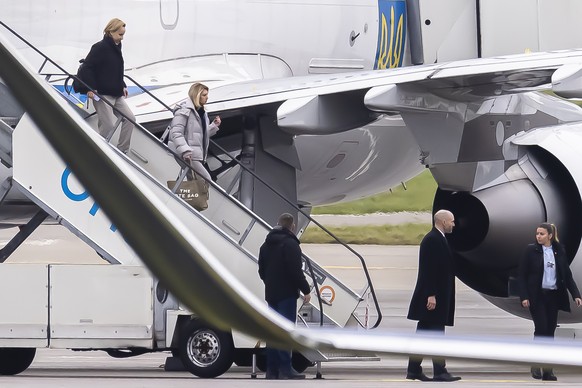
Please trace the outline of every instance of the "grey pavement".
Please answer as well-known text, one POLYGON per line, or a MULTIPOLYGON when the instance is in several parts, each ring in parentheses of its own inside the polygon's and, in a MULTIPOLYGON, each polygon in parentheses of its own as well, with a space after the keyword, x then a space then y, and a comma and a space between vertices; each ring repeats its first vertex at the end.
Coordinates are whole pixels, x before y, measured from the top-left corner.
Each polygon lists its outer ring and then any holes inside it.
MULTIPOLYGON (((251 368, 234 366, 224 375, 217 379, 203 380, 184 372, 164 372, 162 366, 168 354, 156 353, 125 359, 114 359, 101 352, 75 352, 68 350, 40 349, 31 367, 18 376, 0 376, 0 387, 116 387, 191 387, 195 386, 230 387, 247 387, 257 384, 262 386, 285 385, 349 387, 399 387, 410 384, 414 385, 431 384, 404 380, 407 357, 383 357, 377 362, 344 362, 323 364, 324 380, 314 380, 316 368, 308 368, 306 372, 308 379, 304 381, 267 381, 262 373, 258 379, 250 379, 251 368)), ((416 279, 418 246, 388 246, 364 245, 353 247, 365 258, 377 291, 383 318, 380 329, 394 332, 413 333, 416 323, 405 318, 412 290, 416 279)), ((455 326, 446 330, 451 335, 494 336, 508 338, 531 338, 532 322, 511 315, 495 307, 471 289, 457 282, 457 306, 455 326)), ((521 365, 471 362, 459 360, 447 360, 449 371, 464 378, 459 382, 437 384, 470 387, 516 387, 545 386, 578 387, 582 378, 582 370, 555 368, 559 381, 555 383, 535 381, 529 375, 529 367, 521 365)), ((35 237, 21 247, 10 260, 21 261, 37 261, 58 259, 62 262, 77 262, 81 259, 90 262, 99 262, 99 258, 92 251, 67 231, 41 227, 35 237)), ((304 244, 303 249, 323 266, 357 290, 364 283, 358 262, 339 245, 304 244)), ((0 231, 0 246, 11 236, 8 231, 0 231)), ((425 371, 431 375, 430 362, 424 361, 425 371)), ((365 315, 365 305, 356 310, 361 317, 365 315)), ((376 317, 372 311, 370 321, 376 317)))

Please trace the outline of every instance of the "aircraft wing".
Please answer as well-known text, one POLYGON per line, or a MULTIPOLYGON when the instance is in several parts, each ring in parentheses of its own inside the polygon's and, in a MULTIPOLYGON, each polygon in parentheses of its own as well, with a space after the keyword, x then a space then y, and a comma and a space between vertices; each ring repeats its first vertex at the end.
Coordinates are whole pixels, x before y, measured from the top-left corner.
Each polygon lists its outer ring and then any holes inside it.
POLYGON ((372 350, 380 353, 433 355, 484 360, 508 361, 545 364, 582 365, 582 347, 573 346, 559 342, 549 345, 531 342, 507 342, 483 339, 452 340, 448 337, 426 337, 311 330, 298 330, 289 322, 271 310, 250 292, 204 248, 204 244, 178 220, 170 216, 166 206, 145 188, 137 187, 134 182, 139 182, 130 169, 119 163, 119 155, 100 140, 99 136, 49 87, 38 80, 34 71, 22 65, 23 61, 7 44, 5 39, 0 36, 0 74, 50 142, 118 228, 128 242, 157 277, 187 306, 211 324, 221 329, 233 328, 258 338, 296 349, 323 348, 372 350))
MULTIPOLYGON (((441 64, 405 67, 394 69, 297 77, 281 79, 258 80, 242 82, 221 86, 213 90, 208 105, 209 110, 216 111, 232 110, 290 100, 310 97, 315 95, 322 96, 347 93, 395 84, 412 86, 432 90, 438 89, 443 98, 452 98, 459 95, 459 89, 465 90, 465 96, 470 89, 478 96, 481 87, 487 86, 497 93, 510 91, 515 88, 539 86, 550 83, 552 73, 565 64, 582 63, 582 50, 541 54, 529 54, 483 59, 459 61, 441 64)), ((489 93, 481 93, 484 97, 489 93)))
POLYGON ((423 108, 433 105, 437 109, 441 100, 470 103, 480 101, 490 97, 540 88, 549 88, 554 75, 554 91, 566 90, 577 80, 577 72, 582 64, 582 50, 575 51, 528 54, 485 59, 469 60, 448 63, 385 70, 249 81, 218 85, 211 92, 207 110, 214 113, 239 112, 249 109, 270 109, 276 112, 278 127, 291 134, 324 134, 348 130, 373 120, 370 110, 381 112, 397 112, 402 108, 413 109, 422 102, 423 108), (425 96, 418 96, 423 93, 428 93, 439 98, 433 102, 425 96), (567 69, 557 80, 554 73, 559 69, 567 69), (392 93, 387 101, 387 91, 392 93), (576 76, 571 80, 572 73, 576 76))
MULTIPOLYGON (((573 81, 578 79, 577 71, 582 65, 582 50, 538 53, 459 61, 449 63, 344 73, 243 81, 232 79, 220 81, 214 80, 204 81, 210 88, 210 98, 205 107, 209 112, 223 116, 253 114, 258 111, 276 116, 278 127, 292 135, 309 134, 328 134, 348 130, 365 125, 377 118, 378 113, 396 113, 400 110, 431 106, 437 110, 442 100, 467 103, 476 102, 499 95, 550 87, 554 75, 554 91, 565 91, 572 87, 571 74, 577 74, 573 81), (556 81, 554 73, 562 68, 560 79, 556 81), (433 103, 432 96, 439 97, 433 103), (424 92, 431 96, 420 96, 424 92)), ((157 105, 146 95, 141 94, 131 98, 130 104, 139 121, 144 122, 170 118, 171 113, 157 105)), ((170 106, 184 100, 190 84, 181 83, 158 87, 150 92, 170 106)), ((160 78, 153 73, 148 78, 160 78)))

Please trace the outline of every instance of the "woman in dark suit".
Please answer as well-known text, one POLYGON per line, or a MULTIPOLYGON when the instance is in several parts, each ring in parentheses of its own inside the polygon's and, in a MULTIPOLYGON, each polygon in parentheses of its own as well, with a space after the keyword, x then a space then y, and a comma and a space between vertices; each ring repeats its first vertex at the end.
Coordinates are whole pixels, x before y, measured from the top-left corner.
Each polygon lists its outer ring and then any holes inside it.
MULTIPOLYGON (((570 304, 568 298, 568 290, 579 308, 582 304, 581 296, 571 272, 564 248, 559 242, 555 225, 547 223, 541 223, 536 230, 536 243, 528 245, 519 268, 520 297, 523 308, 529 308, 534 324, 534 338, 553 338, 557 324, 558 310, 570 312, 570 304)), ((544 369, 542 373, 538 367, 531 367, 532 378, 553 381, 558 380, 551 369, 544 369)))

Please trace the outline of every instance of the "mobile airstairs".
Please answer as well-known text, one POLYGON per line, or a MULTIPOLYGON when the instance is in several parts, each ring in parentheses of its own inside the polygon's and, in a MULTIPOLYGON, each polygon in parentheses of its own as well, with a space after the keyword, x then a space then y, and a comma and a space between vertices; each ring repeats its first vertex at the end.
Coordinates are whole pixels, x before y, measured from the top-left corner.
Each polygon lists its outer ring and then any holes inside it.
MULTIPOLYGON (((46 321, 41 321, 37 326, 46 328, 26 337, 38 337, 37 345, 27 345, 22 347, 51 347, 106 350, 113 356, 122 357, 160 350, 171 350, 191 373, 210 378, 224 373, 233 361, 239 365, 253 365, 253 376, 256 357, 260 368, 264 343, 237 333, 221 333, 198 322, 194 314, 186 310, 149 274, 138 271, 142 277, 151 279, 151 320, 145 319, 141 329, 128 335, 128 322, 103 324, 98 335, 87 320, 79 329, 78 317, 72 316, 62 322, 50 321, 53 306, 49 304, 46 321)), ((0 158, 5 166, 12 168, 12 175, 0 187, 2 201, 10 190, 17 190, 42 209, 1 252, 0 261, 4 261, 47 216, 54 219, 94 249, 105 260, 126 272, 142 266, 141 261, 100 208, 25 113, 21 118, 0 118, 0 158)), ((130 167, 134 174, 136 186, 149 188, 188 229, 193 230, 209 251, 217 258, 251 291, 262 299, 264 287, 257 273, 258 252, 271 226, 211 181, 208 210, 198 212, 176 196, 167 186, 167 181, 185 178, 188 167, 181 163, 162 141, 136 123, 128 156, 118 152, 118 162, 130 167)), ((312 303, 300 310, 298 325, 345 327, 376 327, 382 318, 363 258, 357 255, 365 274, 365 283, 357 293, 311 259, 304 255, 304 269, 313 289, 312 303), (367 325, 356 311, 370 300, 370 294, 376 309, 376 324, 367 325)), ((362 360, 376 360, 376 356, 368 354, 326 354, 314 350, 294 356, 294 365, 299 371, 317 363, 319 376, 321 361, 362 360)), ((18 326, 0 321, 0 346, 18 348, 18 326)), ((48 272, 46 288, 50 294, 61 268, 57 265, 45 265, 42 270, 48 272)), ((80 271, 98 276, 86 264, 80 271)), ((87 290, 71 290, 72 293, 89 292, 90 286, 86 283, 87 290)), ((109 141, 116 145, 117 130, 109 141)), ((97 298, 92 303, 109 303, 97 298)), ((33 322, 27 322, 29 332, 33 322)), ((120 295, 127 291, 121 286, 120 295)))

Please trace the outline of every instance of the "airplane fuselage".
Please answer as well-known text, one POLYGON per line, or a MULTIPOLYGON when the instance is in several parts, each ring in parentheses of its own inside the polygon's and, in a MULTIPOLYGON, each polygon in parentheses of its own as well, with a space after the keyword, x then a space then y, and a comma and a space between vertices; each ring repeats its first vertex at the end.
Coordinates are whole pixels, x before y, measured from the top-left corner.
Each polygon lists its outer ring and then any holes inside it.
MULTIPOLYGON (((92 44, 101 39, 103 26, 113 17, 118 17, 127 23, 127 32, 122 43, 126 70, 146 87, 155 88, 166 85, 181 84, 163 99, 170 105, 184 99, 191 82, 202 81, 213 87, 216 81, 229 82, 259 78, 270 78, 393 67, 405 64, 406 22, 405 1, 359 1, 347 2, 332 0, 314 2, 302 0, 288 1, 196 1, 102 1, 89 12, 85 4, 57 1, 35 4, 11 5, 3 8, 3 21, 68 71, 75 73, 80 58, 84 58, 92 44), (218 62, 225 54, 230 56, 222 68, 218 62)), ((423 168, 418 162, 418 147, 400 118, 395 117, 333 135, 296 138, 296 147, 301 160, 297 181, 299 201, 315 205, 359 198, 386 190, 415 175, 423 168), (329 163, 341 157, 341 163, 329 163)), ((12 41, 36 68, 40 68, 42 58, 23 43, 11 37, 12 41)), ((138 96, 128 100, 139 122, 146 123, 149 107, 143 108, 138 96)), ((51 72, 51 65, 46 65, 42 72, 51 72)), ((130 92, 141 92, 131 88, 130 92)))
MULTIPOLYGON (((151 0, 147 1, 102 1, 89 8, 85 3, 60 0, 11 5, 3 5, 2 20, 68 70, 75 72, 78 60, 86 55, 91 45, 101 39, 104 26, 111 17, 118 17, 127 23, 127 32, 122 43, 126 68, 132 68, 170 59, 218 53, 258 53, 283 59, 295 76, 320 71, 369 69, 377 67, 377 56, 385 58, 389 50, 400 63, 392 61, 392 66, 402 63, 405 28, 404 1, 384 1, 358 0, 349 2, 329 0, 315 2, 303 0, 279 1, 244 1, 240 0, 220 1, 151 0), (383 42, 381 34, 384 19, 384 34, 390 33, 389 28, 400 28, 401 34, 398 40, 383 42), (386 51, 377 55, 377 50, 382 46, 386 51), (391 24, 391 9, 396 11, 392 18, 395 22, 391 24)), ((38 62, 38 56, 30 54, 29 58, 38 62)), ((29 51, 21 42, 16 47, 29 51)))

